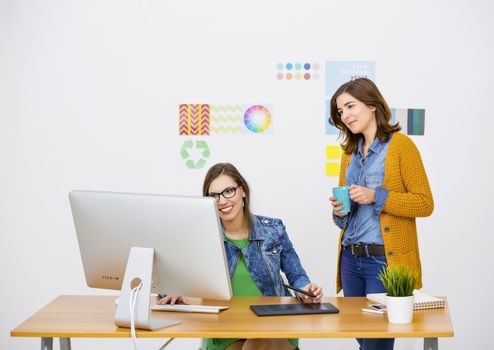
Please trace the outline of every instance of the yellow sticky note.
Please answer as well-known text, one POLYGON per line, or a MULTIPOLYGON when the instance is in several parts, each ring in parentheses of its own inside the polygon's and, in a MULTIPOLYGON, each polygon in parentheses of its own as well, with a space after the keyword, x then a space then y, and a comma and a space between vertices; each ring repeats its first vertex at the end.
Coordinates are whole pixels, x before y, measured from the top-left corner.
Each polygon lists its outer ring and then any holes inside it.
POLYGON ((339 159, 340 157, 340 146, 336 145, 329 145, 331 146, 326 146, 326 158, 329 159, 339 159))
POLYGON ((339 163, 335 163, 331 162, 332 163, 326 163, 326 176, 339 176, 339 163))

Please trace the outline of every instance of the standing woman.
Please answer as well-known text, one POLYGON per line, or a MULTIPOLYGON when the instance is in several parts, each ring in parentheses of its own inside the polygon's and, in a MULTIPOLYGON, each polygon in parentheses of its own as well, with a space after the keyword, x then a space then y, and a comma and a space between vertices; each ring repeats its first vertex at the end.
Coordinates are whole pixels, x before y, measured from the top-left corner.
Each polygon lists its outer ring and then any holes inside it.
MULTIPOLYGON (((422 284, 416 225, 416 218, 430 216, 434 207, 432 195, 420 154, 412 140, 405 135, 398 132, 401 128, 398 124, 390 125, 391 113, 389 107, 375 84, 369 79, 359 78, 342 85, 331 98, 330 105, 331 122, 339 129, 344 153, 342 157, 339 182, 339 186, 349 186, 349 191, 352 202, 350 212, 344 214, 340 212, 343 208, 342 204, 333 197, 329 197, 333 210, 334 223, 340 228, 337 279, 337 293, 343 288, 344 296, 364 296, 369 293, 385 292, 383 285, 376 277, 385 265, 405 264, 420 274, 415 288, 421 288, 422 284)), ((357 339, 361 350, 377 349, 382 350, 393 349, 395 339, 357 339)))
MULTIPOLYGON (((322 288, 310 281, 288 236, 282 220, 252 214, 250 210, 250 189, 247 182, 237 169, 231 163, 218 163, 210 168, 205 177, 203 185, 203 195, 215 198, 217 202, 218 214, 221 221, 226 255, 234 296, 291 296, 288 290, 284 287, 281 272, 285 274, 291 286, 311 292, 315 297, 298 294, 298 298, 305 303, 319 303, 323 295, 322 288)), ((267 349, 292 350, 298 348, 298 339, 207 339, 207 350, 236 350, 267 349)), ((188 302, 183 297, 171 296, 166 296, 159 303, 188 302)))

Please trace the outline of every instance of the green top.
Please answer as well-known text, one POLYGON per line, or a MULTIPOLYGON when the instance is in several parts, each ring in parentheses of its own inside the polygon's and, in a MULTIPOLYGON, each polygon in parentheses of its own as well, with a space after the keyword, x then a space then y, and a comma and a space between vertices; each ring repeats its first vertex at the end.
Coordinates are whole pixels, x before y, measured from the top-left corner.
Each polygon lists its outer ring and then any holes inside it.
MULTIPOLYGON (((252 278, 248 270, 244 255, 241 253, 231 280, 233 296, 262 296, 262 292, 261 292, 252 278)), ((207 339, 207 350, 223 350, 232 344, 241 339, 237 338, 219 338, 217 339, 207 339)), ((227 238, 229 242, 230 242, 242 250, 248 246, 249 242, 248 238, 237 240, 227 238)), ((296 347, 298 346, 298 339, 289 339, 291 344, 296 347)))
MULTIPOLYGON (((259 289, 249 273, 243 252, 240 256, 236 266, 231 282, 233 294, 235 296, 262 296, 262 293, 259 289)), ((230 242, 242 250, 250 243, 248 238, 237 240, 232 239, 228 238, 230 242)))

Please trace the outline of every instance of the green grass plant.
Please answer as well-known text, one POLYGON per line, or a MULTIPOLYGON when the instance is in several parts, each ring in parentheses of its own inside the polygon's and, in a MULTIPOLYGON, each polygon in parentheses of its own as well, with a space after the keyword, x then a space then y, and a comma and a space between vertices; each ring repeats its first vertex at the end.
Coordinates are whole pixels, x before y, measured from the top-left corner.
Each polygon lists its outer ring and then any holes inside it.
POLYGON ((415 285, 418 279, 418 272, 412 270, 406 265, 402 265, 398 264, 396 265, 388 266, 384 268, 380 273, 377 278, 383 283, 385 289, 388 296, 397 297, 401 297, 412 296, 415 285))

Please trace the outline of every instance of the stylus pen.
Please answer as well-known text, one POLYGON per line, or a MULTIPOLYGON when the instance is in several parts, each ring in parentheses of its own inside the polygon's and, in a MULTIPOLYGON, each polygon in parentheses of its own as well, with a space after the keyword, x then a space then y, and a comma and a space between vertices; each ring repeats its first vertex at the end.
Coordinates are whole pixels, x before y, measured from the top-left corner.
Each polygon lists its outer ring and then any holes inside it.
POLYGON ((312 293, 292 286, 291 286, 287 284, 283 284, 283 286, 289 289, 291 289, 297 292, 308 296, 313 298, 317 297, 312 293))

